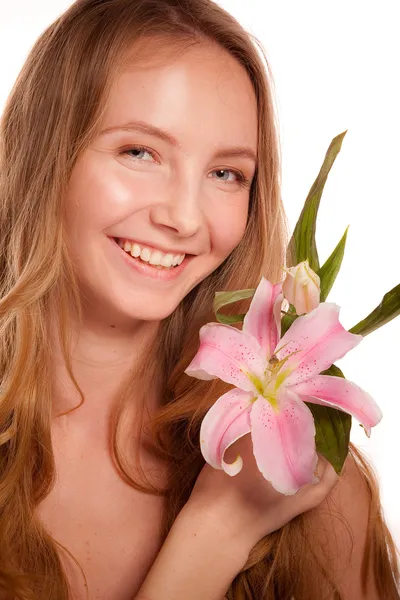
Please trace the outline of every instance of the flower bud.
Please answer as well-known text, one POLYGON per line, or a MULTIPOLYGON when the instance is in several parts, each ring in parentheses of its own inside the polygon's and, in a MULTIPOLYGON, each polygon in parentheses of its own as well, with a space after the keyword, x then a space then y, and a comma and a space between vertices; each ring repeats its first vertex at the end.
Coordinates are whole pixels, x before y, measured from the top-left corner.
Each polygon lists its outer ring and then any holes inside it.
POLYGON ((318 306, 320 301, 320 277, 313 271, 309 265, 308 260, 306 260, 293 267, 287 269, 283 269, 287 274, 282 286, 282 291, 285 297, 295 308, 298 315, 310 312, 318 306))

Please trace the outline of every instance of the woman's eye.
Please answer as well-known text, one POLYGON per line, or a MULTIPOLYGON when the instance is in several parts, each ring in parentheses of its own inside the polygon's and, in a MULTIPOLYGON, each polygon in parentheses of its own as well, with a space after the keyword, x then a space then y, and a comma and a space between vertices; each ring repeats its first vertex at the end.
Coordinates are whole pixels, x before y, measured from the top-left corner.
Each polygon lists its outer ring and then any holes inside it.
MULTIPOLYGON (((128 155, 132 157, 130 158, 141 160, 143 159, 143 154, 141 153, 146 153, 152 157, 153 158, 154 158, 154 154, 148 149, 144 147, 140 146, 134 146, 124 151, 123 153, 128 155), (131 153, 135 153, 133 155, 129 154, 131 153)), ((144 161, 148 163, 148 159, 144 161)))
POLYGON ((222 173, 222 177, 216 177, 221 181, 227 182, 229 183, 233 183, 237 182, 241 184, 241 185, 245 185, 249 183, 246 177, 239 171, 234 170, 230 169, 217 169, 212 172, 221 175, 222 173), (229 179, 224 176, 229 174, 233 174, 236 179, 229 179))
MULTIPOLYGON (((238 183, 245 188, 249 188, 252 182, 244 176, 242 172, 232 169, 216 169, 211 173, 216 173, 219 175, 216 179, 223 182, 230 183, 238 183), (229 178, 229 175, 233 175, 233 178, 229 178), (228 178, 225 176, 228 175, 228 178)), ((155 158, 155 154, 147 148, 142 146, 133 146, 123 151, 123 154, 130 156, 133 160, 137 160, 147 162, 151 162, 151 160, 143 158, 143 154, 147 154, 153 159, 155 158)))

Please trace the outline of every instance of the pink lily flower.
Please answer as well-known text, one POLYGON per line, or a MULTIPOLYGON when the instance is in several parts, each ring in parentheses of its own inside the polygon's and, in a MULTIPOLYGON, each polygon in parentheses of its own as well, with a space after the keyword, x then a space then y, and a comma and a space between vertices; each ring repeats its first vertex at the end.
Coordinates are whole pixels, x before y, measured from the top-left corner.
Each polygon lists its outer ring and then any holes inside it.
POLYGON ((298 318, 281 339, 281 309, 283 298, 281 283, 274 285, 262 277, 244 320, 242 330, 219 323, 208 323, 200 329, 200 348, 184 373, 205 380, 217 378, 236 386, 221 396, 209 410, 203 419, 200 432, 201 451, 207 463, 233 476, 242 470, 243 460, 239 454, 232 464, 224 462, 224 453, 234 442, 250 432, 257 468, 276 490, 286 495, 293 495, 305 484, 318 482, 315 473, 318 460, 315 444, 315 428, 313 416, 305 402, 333 407, 348 413, 361 423, 369 438, 371 429, 382 419, 381 410, 370 395, 354 383, 344 378, 320 375, 321 371, 327 369, 362 340, 364 336, 352 334, 345 330, 338 320, 339 306, 333 303, 322 302, 312 311, 298 318))

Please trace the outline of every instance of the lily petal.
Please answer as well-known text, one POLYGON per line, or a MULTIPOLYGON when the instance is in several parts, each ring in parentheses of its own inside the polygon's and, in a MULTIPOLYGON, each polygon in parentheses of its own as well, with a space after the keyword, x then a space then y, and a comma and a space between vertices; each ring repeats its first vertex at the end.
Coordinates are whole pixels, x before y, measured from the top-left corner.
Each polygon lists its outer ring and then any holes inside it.
POLYGON ((223 459, 226 449, 234 443, 239 438, 249 433, 251 428, 250 419, 250 414, 253 404, 254 394, 234 388, 221 396, 209 410, 202 421, 200 432, 200 445, 202 453, 207 463, 217 469, 223 469, 227 473, 232 476, 236 475, 242 469, 243 461, 239 454, 234 463, 228 464, 223 459))
POLYGON ((363 336, 350 333, 342 326, 338 319, 340 307, 334 303, 323 302, 309 313, 297 318, 281 339, 275 352, 280 361, 291 353, 296 352, 286 361, 281 374, 286 376, 285 385, 291 385, 296 384, 311 378, 328 368, 337 360, 343 356, 362 341, 363 336))
POLYGON ((250 417, 254 456, 259 470, 275 489, 285 495, 293 495, 305 484, 318 482, 314 474, 317 466, 318 458, 315 445, 315 427, 312 413, 296 394, 289 389, 283 387, 279 394, 279 411, 274 410, 267 400, 261 397, 257 399, 253 406, 250 417))
POLYGON ((266 278, 262 277, 253 297, 249 309, 244 318, 242 330, 256 338, 266 353, 266 362, 272 355, 280 338, 281 330, 281 308, 283 300, 282 286, 281 282, 273 286, 266 278))
POLYGON ((257 393, 257 389, 248 376, 252 375, 259 379, 263 378, 266 363, 262 358, 262 350, 257 340, 248 334, 231 326, 217 323, 209 323, 200 328, 200 346, 197 353, 185 371, 190 376, 202 379, 208 379, 217 377, 226 382, 234 385, 242 390, 257 393))
POLYGON ((311 379, 290 387, 291 390, 300 395, 301 399, 307 402, 334 407, 351 415, 362 424, 368 437, 370 437, 371 428, 379 423, 383 416, 381 410, 373 398, 369 394, 354 383, 346 379, 339 377, 319 375, 311 379))

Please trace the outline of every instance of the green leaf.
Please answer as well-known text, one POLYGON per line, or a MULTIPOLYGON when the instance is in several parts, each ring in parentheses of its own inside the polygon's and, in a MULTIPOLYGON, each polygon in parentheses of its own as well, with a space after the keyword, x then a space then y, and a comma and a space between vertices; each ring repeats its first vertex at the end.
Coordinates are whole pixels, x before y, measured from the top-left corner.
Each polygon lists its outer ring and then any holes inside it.
POLYGON ((288 266, 293 266, 308 259, 310 266, 316 273, 320 268, 315 238, 316 228, 316 222, 319 205, 323 190, 329 173, 338 153, 340 151, 343 139, 347 132, 347 130, 332 140, 319 173, 310 190, 288 246, 287 259, 288 266))
POLYGON ((305 402, 312 413, 315 421, 316 433, 315 439, 317 452, 325 457, 333 466, 337 474, 340 474, 347 456, 350 437, 350 433, 352 420, 351 415, 337 409, 305 402))
POLYGON ((245 289, 241 290, 217 292, 216 291, 213 303, 213 310, 219 323, 230 325, 234 323, 243 322, 246 313, 230 315, 224 315, 219 312, 222 307, 239 301, 245 299, 250 298, 255 294, 255 289, 245 289))
POLYGON ((344 254, 348 229, 349 225, 346 229, 344 234, 331 255, 317 273, 320 278, 320 285, 321 291, 320 298, 320 302, 324 302, 326 299, 334 283, 341 266, 344 254))
POLYGON ((377 329, 396 317, 400 314, 400 284, 399 284, 384 295, 382 300, 378 306, 364 319, 350 329, 349 332, 355 334, 359 334, 365 336, 377 329))
POLYGON ((281 337, 282 337, 298 317, 298 315, 296 314, 289 314, 288 312, 282 316, 281 323, 281 337))
POLYGON ((345 378, 344 374, 343 373, 340 368, 339 369, 336 365, 332 364, 328 369, 321 372, 320 375, 327 375, 345 378))
MULTIPOLYGON (((316 433, 315 439, 317 452, 323 455, 332 465, 337 473, 340 474, 347 456, 350 438, 350 434, 352 419, 351 415, 337 409, 305 402, 312 413, 315 421, 316 433)), ((333 365, 328 369, 320 373, 323 375, 344 377, 343 373, 336 365, 333 365)))

